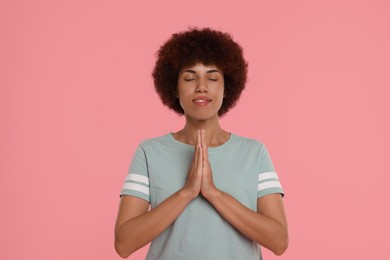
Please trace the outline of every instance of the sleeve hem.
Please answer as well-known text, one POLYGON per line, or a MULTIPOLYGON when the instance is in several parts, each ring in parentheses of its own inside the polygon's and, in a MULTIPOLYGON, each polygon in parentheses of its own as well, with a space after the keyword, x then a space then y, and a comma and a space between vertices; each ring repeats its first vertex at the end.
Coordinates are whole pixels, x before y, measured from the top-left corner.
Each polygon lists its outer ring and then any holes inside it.
POLYGON ((282 197, 284 197, 284 193, 283 189, 279 188, 275 188, 277 187, 273 188, 268 188, 261 191, 258 191, 257 194, 257 198, 258 198, 262 197, 266 195, 278 193, 282 195, 282 197))
POLYGON ((150 203, 150 197, 147 195, 137 191, 129 190, 125 189, 121 191, 120 196, 120 197, 123 196, 132 196, 140 198, 145 200, 150 203))

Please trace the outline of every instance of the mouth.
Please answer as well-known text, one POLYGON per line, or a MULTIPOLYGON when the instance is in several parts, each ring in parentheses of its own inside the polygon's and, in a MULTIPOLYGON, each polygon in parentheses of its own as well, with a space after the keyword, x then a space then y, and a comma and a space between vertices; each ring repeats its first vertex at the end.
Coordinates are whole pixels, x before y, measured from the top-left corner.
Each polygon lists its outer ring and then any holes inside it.
POLYGON ((200 96, 202 97, 197 97, 192 100, 196 105, 206 105, 210 103, 211 101, 212 100, 207 97, 204 97, 200 96))

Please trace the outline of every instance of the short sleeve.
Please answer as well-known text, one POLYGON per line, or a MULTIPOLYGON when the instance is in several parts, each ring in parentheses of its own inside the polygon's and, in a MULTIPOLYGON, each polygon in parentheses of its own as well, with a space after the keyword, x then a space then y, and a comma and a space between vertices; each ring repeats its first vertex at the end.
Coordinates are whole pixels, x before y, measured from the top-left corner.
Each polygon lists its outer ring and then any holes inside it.
POLYGON ((276 193, 280 193, 284 197, 284 192, 282 187, 278 176, 275 170, 273 165, 272 160, 265 145, 263 143, 260 152, 260 168, 258 174, 258 178, 257 197, 259 198, 266 195, 276 193))
POLYGON ((148 170, 147 164, 147 160, 145 152, 141 145, 139 145, 136 150, 131 162, 127 175, 125 179, 123 187, 121 191, 120 196, 124 195, 128 195, 135 196, 150 202, 150 190, 148 170))

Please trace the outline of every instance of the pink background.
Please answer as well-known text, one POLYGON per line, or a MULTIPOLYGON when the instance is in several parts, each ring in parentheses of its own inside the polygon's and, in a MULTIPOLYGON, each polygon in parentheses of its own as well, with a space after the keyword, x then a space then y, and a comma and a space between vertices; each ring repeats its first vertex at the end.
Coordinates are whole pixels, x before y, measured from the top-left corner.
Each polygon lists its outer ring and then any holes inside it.
MULTIPOLYGON (((62 1, 13 1, 0 1, 0 161, 0 219, 0 259, 119 259, 113 248, 113 230, 121 188, 134 150, 141 140, 180 129, 184 121, 161 105, 153 89, 151 74, 156 50, 171 34, 191 26, 207 26, 229 32, 243 46, 249 65, 249 81, 238 106, 221 121, 224 128, 235 133, 259 139, 267 145, 286 192, 285 202, 289 221, 290 243, 288 251, 280 258, 263 249, 265 259, 390 259, 389 240, 390 231, 389 194, 389 148, 390 26, 390 2, 385 1, 239 1, 241 5, 218 1, 62 1)), ((148 249, 144 248, 133 255, 129 259, 143 259, 148 249)))

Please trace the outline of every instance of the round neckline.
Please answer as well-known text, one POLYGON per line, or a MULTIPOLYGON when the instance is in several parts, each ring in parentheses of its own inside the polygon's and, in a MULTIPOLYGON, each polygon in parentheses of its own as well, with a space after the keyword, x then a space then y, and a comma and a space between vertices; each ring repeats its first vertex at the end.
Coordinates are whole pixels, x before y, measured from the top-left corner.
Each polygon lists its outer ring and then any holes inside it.
MULTIPOLYGON (((208 151, 211 152, 221 151, 227 147, 235 137, 236 136, 232 133, 230 133, 230 136, 228 140, 224 143, 218 146, 212 147, 208 147, 208 151)), ((167 135, 170 140, 176 144, 187 149, 189 148, 194 149, 194 145, 189 144, 179 141, 176 139, 174 137, 172 132, 169 132, 167 135)))

